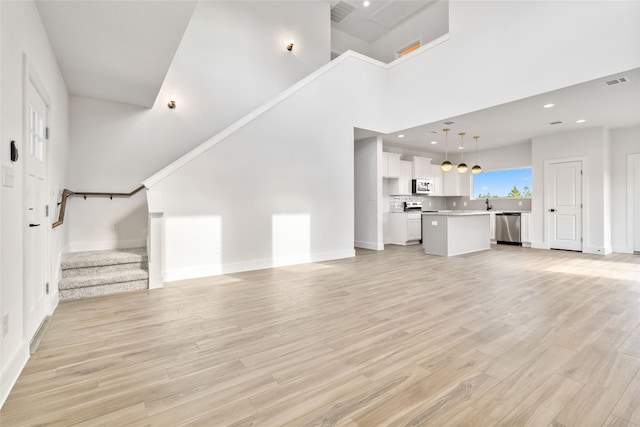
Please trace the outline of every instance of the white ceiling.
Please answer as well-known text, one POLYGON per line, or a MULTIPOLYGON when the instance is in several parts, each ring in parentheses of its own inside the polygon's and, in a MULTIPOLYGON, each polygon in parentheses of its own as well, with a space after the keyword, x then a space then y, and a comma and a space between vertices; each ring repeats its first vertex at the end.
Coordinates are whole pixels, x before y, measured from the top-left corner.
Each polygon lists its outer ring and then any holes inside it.
POLYGON ((449 153, 456 153, 460 142, 459 132, 466 132, 464 138, 465 152, 475 150, 473 135, 478 135, 478 150, 491 149, 528 142, 534 137, 598 126, 616 128, 640 124, 640 69, 636 69, 603 78, 456 117, 445 117, 436 122, 409 129, 402 129, 390 134, 384 134, 358 129, 356 133, 356 139, 377 135, 382 135, 385 146, 391 146, 413 151, 425 151, 431 153, 445 153, 445 135, 442 128, 450 128, 448 140, 449 153), (628 82, 609 86, 602 83, 625 76, 628 82), (550 103, 555 105, 551 108, 543 108, 550 103), (555 121, 562 121, 561 124, 550 125, 555 121), (444 125, 449 121, 456 122, 450 125, 444 125), (583 123, 575 123, 581 119, 586 121, 583 123), (437 145, 432 145, 431 141, 436 141, 437 145), (404 138, 397 137, 404 133, 404 138))
POLYGON ((137 105, 149 108, 153 105, 177 48, 195 7, 197 1, 168 1, 162 0, 146 1, 38 0, 36 4, 70 94, 92 97, 137 105))
POLYGON ((332 27, 338 29, 359 39, 371 43, 375 41, 403 22, 409 17, 433 2, 435 0, 369 0, 369 6, 364 6, 364 0, 331 0, 332 10, 344 12, 351 11, 339 22, 335 22, 332 18, 332 27))

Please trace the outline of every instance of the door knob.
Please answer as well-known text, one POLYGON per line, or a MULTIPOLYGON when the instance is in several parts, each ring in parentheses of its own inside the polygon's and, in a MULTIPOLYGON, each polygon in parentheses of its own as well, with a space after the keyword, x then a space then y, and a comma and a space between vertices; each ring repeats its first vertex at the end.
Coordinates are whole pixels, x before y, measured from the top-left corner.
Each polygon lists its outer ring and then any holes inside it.
POLYGON ((29 224, 29 227, 35 227, 40 226, 40 224, 29 224))
POLYGON ((550 212, 556 212, 556 209, 552 209, 554 208, 547 210, 550 212))

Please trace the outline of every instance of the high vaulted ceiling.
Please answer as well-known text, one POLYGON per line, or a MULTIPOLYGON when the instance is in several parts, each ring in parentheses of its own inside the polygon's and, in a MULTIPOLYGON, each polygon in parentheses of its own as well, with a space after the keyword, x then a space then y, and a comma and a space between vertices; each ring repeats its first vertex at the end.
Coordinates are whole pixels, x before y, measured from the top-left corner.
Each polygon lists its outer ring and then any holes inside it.
POLYGON ((146 107, 152 107, 195 7, 197 1, 168 1, 164 0, 142 1, 39 0, 36 4, 54 51, 70 94, 92 97, 146 107))

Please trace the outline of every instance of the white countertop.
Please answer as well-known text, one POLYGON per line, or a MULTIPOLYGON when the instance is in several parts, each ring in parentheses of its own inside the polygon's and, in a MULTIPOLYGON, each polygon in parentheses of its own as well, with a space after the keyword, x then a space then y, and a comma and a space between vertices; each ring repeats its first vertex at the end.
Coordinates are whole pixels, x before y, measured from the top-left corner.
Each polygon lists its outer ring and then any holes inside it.
POLYGON ((467 210, 453 210, 449 211, 427 212, 422 211, 422 215, 441 216, 452 216, 485 215, 490 215, 491 211, 467 210))

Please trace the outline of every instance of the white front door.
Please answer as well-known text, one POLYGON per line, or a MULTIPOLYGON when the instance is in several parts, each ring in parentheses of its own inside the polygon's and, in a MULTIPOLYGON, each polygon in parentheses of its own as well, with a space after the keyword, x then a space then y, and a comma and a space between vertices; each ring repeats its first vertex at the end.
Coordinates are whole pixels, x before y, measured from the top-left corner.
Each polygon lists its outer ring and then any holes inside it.
POLYGON ((48 252, 46 248, 47 234, 50 227, 45 218, 47 153, 46 144, 47 108, 42 96, 29 80, 27 91, 27 100, 26 141, 25 178, 25 256, 25 337, 31 341, 47 314, 46 286, 47 278, 48 252))
POLYGON ((582 161, 574 161, 573 162, 551 163, 549 167, 549 197, 548 212, 550 240, 550 249, 560 249, 582 251, 582 161))

